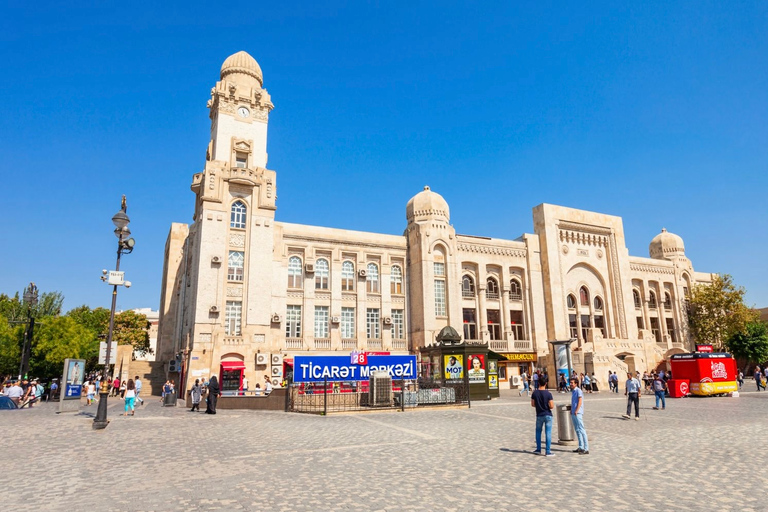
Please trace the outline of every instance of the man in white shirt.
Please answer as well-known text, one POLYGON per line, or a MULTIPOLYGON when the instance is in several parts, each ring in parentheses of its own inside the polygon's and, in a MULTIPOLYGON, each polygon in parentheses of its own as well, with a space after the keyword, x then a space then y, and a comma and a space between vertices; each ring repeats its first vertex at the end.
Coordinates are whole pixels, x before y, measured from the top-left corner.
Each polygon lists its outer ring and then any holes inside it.
POLYGON ((248 390, 248 380, 246 376, 244 375, 243 374, 241 388, 243 392, 247 392, 248 390))
POLYGON ((272 384, 270 380, 269 376, 265 376, 265 381, 264 394, 266 395, 270 394, 273 388, 272 384))
POLYGON ((633 377, 631 373, 627 373, 627 380, 625 384, 625 394, 628 398, 627 405, 627 413, 622 416, 626 419, 630 418, 632 404, 634 404, 635 410, 635 420, 639 420, 639 400, 641 392, 641 385, 639 379, 633 377))
POLYGON ((22 387, 20 387, 17 380, 7 391, 6 396, 8 396, 15 404, 19 405, 22 396, 23 396, 24 392, 22 387))

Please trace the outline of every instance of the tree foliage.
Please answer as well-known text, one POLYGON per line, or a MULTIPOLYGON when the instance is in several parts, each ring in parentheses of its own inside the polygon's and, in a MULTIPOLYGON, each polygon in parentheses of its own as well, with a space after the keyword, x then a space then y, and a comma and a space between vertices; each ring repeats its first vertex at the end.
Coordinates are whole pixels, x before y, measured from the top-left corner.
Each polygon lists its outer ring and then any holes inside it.
POLYGON ((21 357, 21 346, 20 341, 23 334, 23 326, 12 326, 4 316, 0 315, 0 375, 14 375, 18 373, 21 357))
POLYGON ((762 363, 768 360, 768 324, 761 321, 754 321, 746 324, 745 329, 734 334, 728 339, 726 344, 729 351, 736 358, 747 363, 762 363))
MULTIPOLYGON (((24 322, 28 317, 28 306, 23 301, 22 296, 18 291, 12 298, 5 294, 0 294, 0 316, 4 316, 9 322, 24 322)), ((39 295, 37 304, 31 307, 30 311, 35 318, 60 315, 64 297, 60 292, 45 292, 39 295)))
POLYGON ((32 349, 31 368, 31 373, 36 375, 47 374, 53 369, 54 374, 60 373, 62 364, 66 358, 75 358, 95 361, 98 355, 98 340, 93 331, 82 325, 69 316, 61 316, 57 317, 50 317, 37 328, 35 334, 35 342, 32 349))
POLYGON ((702 284, 695 286, 691 292, 688 313, 688 323, 691 335, 697 342, 711 344, 718 349, 723 349, 726 341, 735 334, 745 330, 748 323, 756 320, 756 312, 745 305, 744 300, 745 289, 741 287, 736 287, 730 275, 714 275, 711 284, 702 284))

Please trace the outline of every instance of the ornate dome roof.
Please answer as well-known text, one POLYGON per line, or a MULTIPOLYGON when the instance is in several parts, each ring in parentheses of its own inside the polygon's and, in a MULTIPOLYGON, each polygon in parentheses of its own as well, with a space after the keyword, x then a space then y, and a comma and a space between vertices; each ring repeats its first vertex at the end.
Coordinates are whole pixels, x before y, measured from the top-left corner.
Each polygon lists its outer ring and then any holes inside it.
POLYGON ((226 76, 234 75, 235 79, 239 75, 245 75, 254 78, 258 81, 260 86, 263 86, 263 77, 261 68, 255 59, 245 51, 240 51, 226 58, 221 68, 220 79, 224 80, 226 76))
POLYGON ((450 214, 448 204, 441 195, 431 191, 429 186, 425 186, 424 190, 415 195, 407 204, 406 209, 406 216, 409 223, 418 220, 438 219, 446 222, 450 222, 450 214))
POLYGON ((670 232, 663 228, 660 234, 653 238, 649 246, 650 257, 656 259, 664 259, 673 256, 682 255, 684 256, 685 251, 683 239, 679 236, 670 232))

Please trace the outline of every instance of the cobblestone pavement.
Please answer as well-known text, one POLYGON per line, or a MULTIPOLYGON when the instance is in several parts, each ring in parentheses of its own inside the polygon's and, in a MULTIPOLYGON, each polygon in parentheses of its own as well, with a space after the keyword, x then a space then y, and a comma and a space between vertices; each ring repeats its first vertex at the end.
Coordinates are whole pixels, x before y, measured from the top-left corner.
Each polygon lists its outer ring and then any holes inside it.
MULTIPOLYGON (((738 398, 703 398, 669 399, 666 411, 651 411, 653 397, 642 397, 640 421, 623 420, 624 396, 603 392, 586 396, 585 422, 590 438, 590 455, 580 456, 571 452, 573 447, 552 446, 557 456, 548 458, 532 455, 534 415, 527 399, 507 390, 500 400, 472 403, 472 407, 320 416, 253 411, 221 411, 215 416, 188 412, 185 408, 162 408, 154 397, 132 417, 119 417, 120 400, 110 399, 110 426, 103 431, 92 431, 91 420, 97 406, 84 407, 80 414, 56 415, 54 404, 44 404, 32 410, 0 411, 3 444, 0 457, 6 475, 0 488, 0 502, 5 510, 115 510, 119 511, 224 510, 270 511, 379 510, 505 510, 618 511, 678 510, 764 511, 768 461, 764 445, 768 413, 768 393, 746 392, 738 398)), ((556 402, 566 402, 569 395, 555 394, 556 402)))

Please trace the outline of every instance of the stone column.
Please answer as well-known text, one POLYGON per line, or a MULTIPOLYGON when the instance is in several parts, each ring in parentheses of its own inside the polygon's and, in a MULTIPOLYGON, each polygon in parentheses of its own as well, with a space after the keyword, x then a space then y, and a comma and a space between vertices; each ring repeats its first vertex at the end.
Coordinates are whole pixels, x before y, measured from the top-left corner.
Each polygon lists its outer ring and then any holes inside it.
POLYGON ((478 339, 488 343, 488 338, 487 334, 487 323, 486 300, 485 292, 486 294, 487 285, 484 280, 482 283, 478 282, 477 291, 478 289, 478 308, 477 312, 478 332, 478 339))

